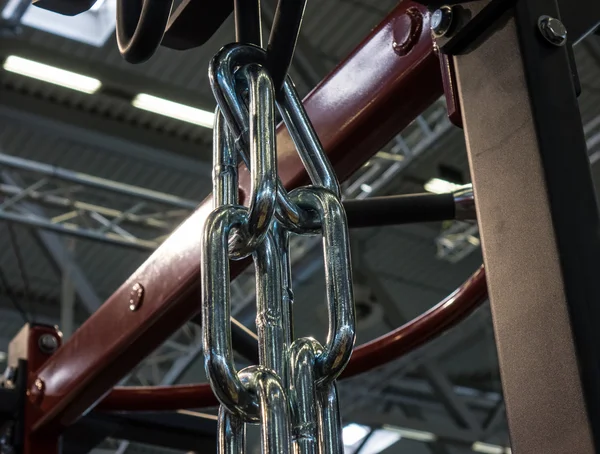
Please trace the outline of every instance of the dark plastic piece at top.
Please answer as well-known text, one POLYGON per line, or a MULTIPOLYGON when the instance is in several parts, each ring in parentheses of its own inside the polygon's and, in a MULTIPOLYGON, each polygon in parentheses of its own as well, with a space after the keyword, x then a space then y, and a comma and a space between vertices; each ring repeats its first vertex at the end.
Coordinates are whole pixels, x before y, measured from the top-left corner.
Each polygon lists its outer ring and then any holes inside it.
POLYGON ((37 7, 56 12, 63 15, 74 16, 89 10, 96 2, 98 0, 33 0, 32 4, 37 7))
POLYGON ((306 4, 306 0, 279 0, 277 6, 275 13, 267 50, 267 65, 275 86, 276 92, 280 93, 286 76, 290 67, 294 53, 306 4))
POLYGON ((183 0, 171 15, 166 32, 163 38, 162 45, 169 48, 179 50, 185 50, 201 46, 213 35, 226 19, 233 12, 233 0, 221 0, 217 1, 203 0, 183 0))
POLYGON ((122 0, 117 0, 117 11, 116 32, 119 49, 125 60, 131 63, 140 63, 149 59, 155 52, 161 43, 169 20, 169 16, 174 0, 144 0, 140 1, 122 0))

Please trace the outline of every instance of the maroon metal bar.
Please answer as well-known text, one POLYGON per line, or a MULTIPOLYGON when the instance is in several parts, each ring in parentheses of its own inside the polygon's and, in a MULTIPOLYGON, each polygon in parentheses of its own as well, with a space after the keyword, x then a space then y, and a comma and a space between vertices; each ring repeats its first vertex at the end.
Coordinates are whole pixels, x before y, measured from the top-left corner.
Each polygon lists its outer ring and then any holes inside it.
MULTIPOLYGON (((430 310, 399 328, 356 348, 348 365, 342 374, 342 378, 348 378, 368 371, 388 363, 424 345, 456 325, 466 318, 487 299, 487 289, 484 269, 482 267, 453 293, 430 310)), ((219 403, 207 383, 197 385, 183 385, 160 387, 133 387, 115 388, 96 408, 103 411, 163 411, 187 408, 199 408, 215 406, 219 403)))
MULTIPOLYGON (((44 384, 44 392, 35 403, 40 412, 33 429, 38 430, 69 425, 91 408, 130 370, 200 310, 199 289, 200 233, 211 206, 209 198, 198 209, 104 304, 47 363, 34 373, 44 384)), ((359 167, 443 93, 438 60, 433 50, 429 29, 429 12, 413 2, 401 2, 348 58, 333 71, 305 100, 306 109, 341 180, 345 179, 359 167)), ((293 188, 309 180, 286 130, 278 129, 279 171, 286 188, 293 188)), ((242 189, 249 187, 248 174, 243 172, 240 179, 242 189)), ((232 268, 233 276, 238 275, 244 265, 236 262, 232 268)))
POLYGON ((219 403, 208 382, 203 384, 188 385, 123 387, 114 388, 98 405, 95 410, 114 412, 115 411, 174 411, 182 409, 196 409, 219 406, 219 403))

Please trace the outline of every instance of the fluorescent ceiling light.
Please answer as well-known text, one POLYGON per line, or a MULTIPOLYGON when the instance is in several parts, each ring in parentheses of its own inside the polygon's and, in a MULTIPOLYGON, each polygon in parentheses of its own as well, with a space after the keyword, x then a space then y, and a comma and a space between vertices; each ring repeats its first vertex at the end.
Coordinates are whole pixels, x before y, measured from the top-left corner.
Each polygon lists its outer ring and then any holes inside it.
POLYGON ((153 96, 148 94, 138 94, 132 102, 133 106, 148 111, 209 128, 213 128, 214 117, 214 113, 153 96))
POLYGON ((396 432, 400 434, 402 438, 418 441, 429 442, 435 441, 437 439, 436 435, 430 432, 423 431, 396 427, 394 426, 384 425, 383 428, 387 430, 396 432))
POLYGON ((89 94, 96 92, 101 86, 101 82, 96 79, 58 68, 30 60, 16 56, 9 56, 4 63, 3 68, 7 71, 47 82, 89 94))
POLYGON ((372 187, 369 185, 365 183, 361 184, 360 188, 363 192, 367 193, 371 193, 372 191, 372 187))
POLYGON ((343 436, 343 442, 345 446, 351 446, 357 443, 363 439, 368 435, 370 431, 369 427, 353 423, 351 423, 343 428, 342 438, 343 436))
POLYGON ((383 451, 397 442, 402 438, 401 434, 396 431, 393 431, 385 429, 379 429, 374 431, 365 443, 360 451, 361 454, 377 454, 383 451))
POLYGON ((458 190, 463 186, 438 178, 434 178, 425 183, 424 187, 426 191, 438 194, 449 193, 458 190))
POLYGON ((503 454, 507 453, 509 448, 506 448, 501 446, 480 442, 475 442, 472 446, 472 451, 479 452, 485 454, 503 454))

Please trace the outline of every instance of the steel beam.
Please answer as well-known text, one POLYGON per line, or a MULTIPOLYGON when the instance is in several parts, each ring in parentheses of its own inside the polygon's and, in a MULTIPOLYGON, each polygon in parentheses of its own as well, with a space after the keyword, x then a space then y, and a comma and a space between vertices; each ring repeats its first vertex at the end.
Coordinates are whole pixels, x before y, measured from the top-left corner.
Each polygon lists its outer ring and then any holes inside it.
POLYGON ((476 434, 481 433, 481 424, 466 405, 463 400, 459 399, 454 392, 453 386, 448 379, 433 362, 429 360, 425 360, 421 368, 425 377, 430 384, 436 396, 442 403, 456 424, 460 427, 467 429, 476 434))
MULTIPOLYGON (((202 352, 202 347, 201 342, 198 338, 197 343, 189 346, 189 351, 176 360, 162 378, 160 385, 162 386, 175 384, 202 352)), ((129 449, 130 441, 122 441, 114 454, 125 454, 129 449)))
POLYGON ((384 414, 370 411, 363 411, 344 415, 345 421, 364 425, 372 427, 393 426, 429 433, 445 441, 451 441, 462 445, 471 446, 474 442, 478 441, 469 430, 459 429, 452 425, 443 425, 438 422, 428 421, 417 421, 394 412, 384 414))
MULTIPOLYGON (((67 137, 79 143, 124 155, 130 158, 190 174, 209 176, 211 171, 210 161, 212 153, 210 145, 202 146, 192 141, 175 138, 151 129, 128 124, 70 106, 33 96, 2 86, 0 90, 0 116, 28 124, 45 131, 67 137)), ((189 105, 192 98, 209 111, 214 110, 214 100, 200 97, 198 93, 174 88, 139 74, 132 77, 131 73, 117 68, 96 63, 91 66, 51 48, 42 48, 18 39, 2 38, 0 42, 0 60, 10 55, 15 55, 55 66, 99 79, 103 84, 103 92, 89 96, 104 97, 113 102, 130 103, 136 94, 146 93, 189 105)))
POLYGON ((93 313, 102 305, 102 301, 98 296, 95 290, 87 278, 84 272, 75 261, 61 240, 58 236, 48 232, 38 231, 39 238, 61 270, 68 275, 82 303, 89 313, 93 313))
MULTIPOLYGON (((458 426, 475 432, 481 430, 481 425, 476 419, 464 402, 456 396, 452 385, 439 369, 432 359, 424 358, 421 363, 420 369, 423 375, 430 384, 436 396, 443 404, 458 426)), ((357 267, 352 267, 357 275, 363 274, 379 303, 383 307, 386 318, 393 327, 401 326, 409 321, 399 308, 377 277, 367 266, 357 267)))
MULTIPOLYGON (((60 327, 63 334, 63 340, 68 339, 72 334, 74 330, 74 316, 75 294, 75 290, 72 279, 69 273, 69 269, 63 269, 61 280, 61 320, 60 327)), ((72 255, 75 249, 75 244, 72 238, 64 249, 72 255)))
MULTIPOLYGON (((49 232, 42 231, 38 231, 37 235, 40 240, 49 253, 52 258, 62 272, 68 275, 80 298, 80 300, 89 313, 94 313, 101 306, 102 302, 95 290, 88 280, 84 273, 68 251, 64 244, 58 236, 49 232)), ((44 216, 43 209, 33 204, 25 202, 21 202, 24 209, 42 217, 44 216)), ((14 179, 8 172, 5 171, 0 174, 0 178, 5 182, 12 185, 19 185, 19 182, 14 179)))
POLYGON ((200 202, 187 199, 173 195, 112 180, 74 171, 49 164, 30 160, 10 155, 4 153, 0 153, 0 165, 10 168, 32 172, 45 177, 53 178, 88 187, 103 190, 117 194, 138 198, 145 201, 156 203, 187 210, 194 210, 200 202))
POLYGON ((29 125, 38 130, 67 138, 81 144, 108 152, 116 153, 143 162, 198 176, 210 176, 210 166, 202 162, 198 144, 171 139, 164 135, 141 128, 136 128, 118 121, 105 118, 95 114, 78 110, 21 93, 0 88, 0 117, 29 125), (181 155, 172 154, 172 150, 177 150, 181 155))
POLYGON ((506 421, 506 410, 504 401, 500 401, 496 406, 490 413, 483 426, 484 430, 482 437, 484 441, 493 435, 499 428, 500 424, 506 421))

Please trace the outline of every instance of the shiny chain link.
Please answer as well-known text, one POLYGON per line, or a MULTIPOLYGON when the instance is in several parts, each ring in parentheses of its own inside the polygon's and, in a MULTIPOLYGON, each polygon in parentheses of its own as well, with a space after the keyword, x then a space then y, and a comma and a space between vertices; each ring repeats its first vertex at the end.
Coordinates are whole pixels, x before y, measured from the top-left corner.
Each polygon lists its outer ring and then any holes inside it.
POLYGON ((272 79, 266 69, 266 52, 256 46, 236 44, 224 47, 212 60, 209 73, 217 104, 214 128, 213 210, 204 224, 201 261, 203 336, 206 371, 213 390, 220 402, 218 444, 220 453, 237 454, 244 451, 246 423, 261 423, 262 449, 264 453, 343 453, 340 419, 335 381, 349 360, 355 340, 355 321, 347 221, 340 199, 340 186, 289 77, 285 80, 280 100, 276 102, 272 79), (329 318, 329 331, 325 345, 312 338, 294 339, 292 317, 293 296, 289 244, 290 233, 322 235, 329 318), (251 255, 255 265, 257 318, 260 364, 237 371, 234 364, 230 328, 231 306, 230 283, 230 259, 239 259, 251 255), (278 177, 275 129, 275 106, 277 106, 313 184, 287 193, 278 177), (238 154, 251 171, 251 186, 248 207, 239 205, 237 168, 238 154))

